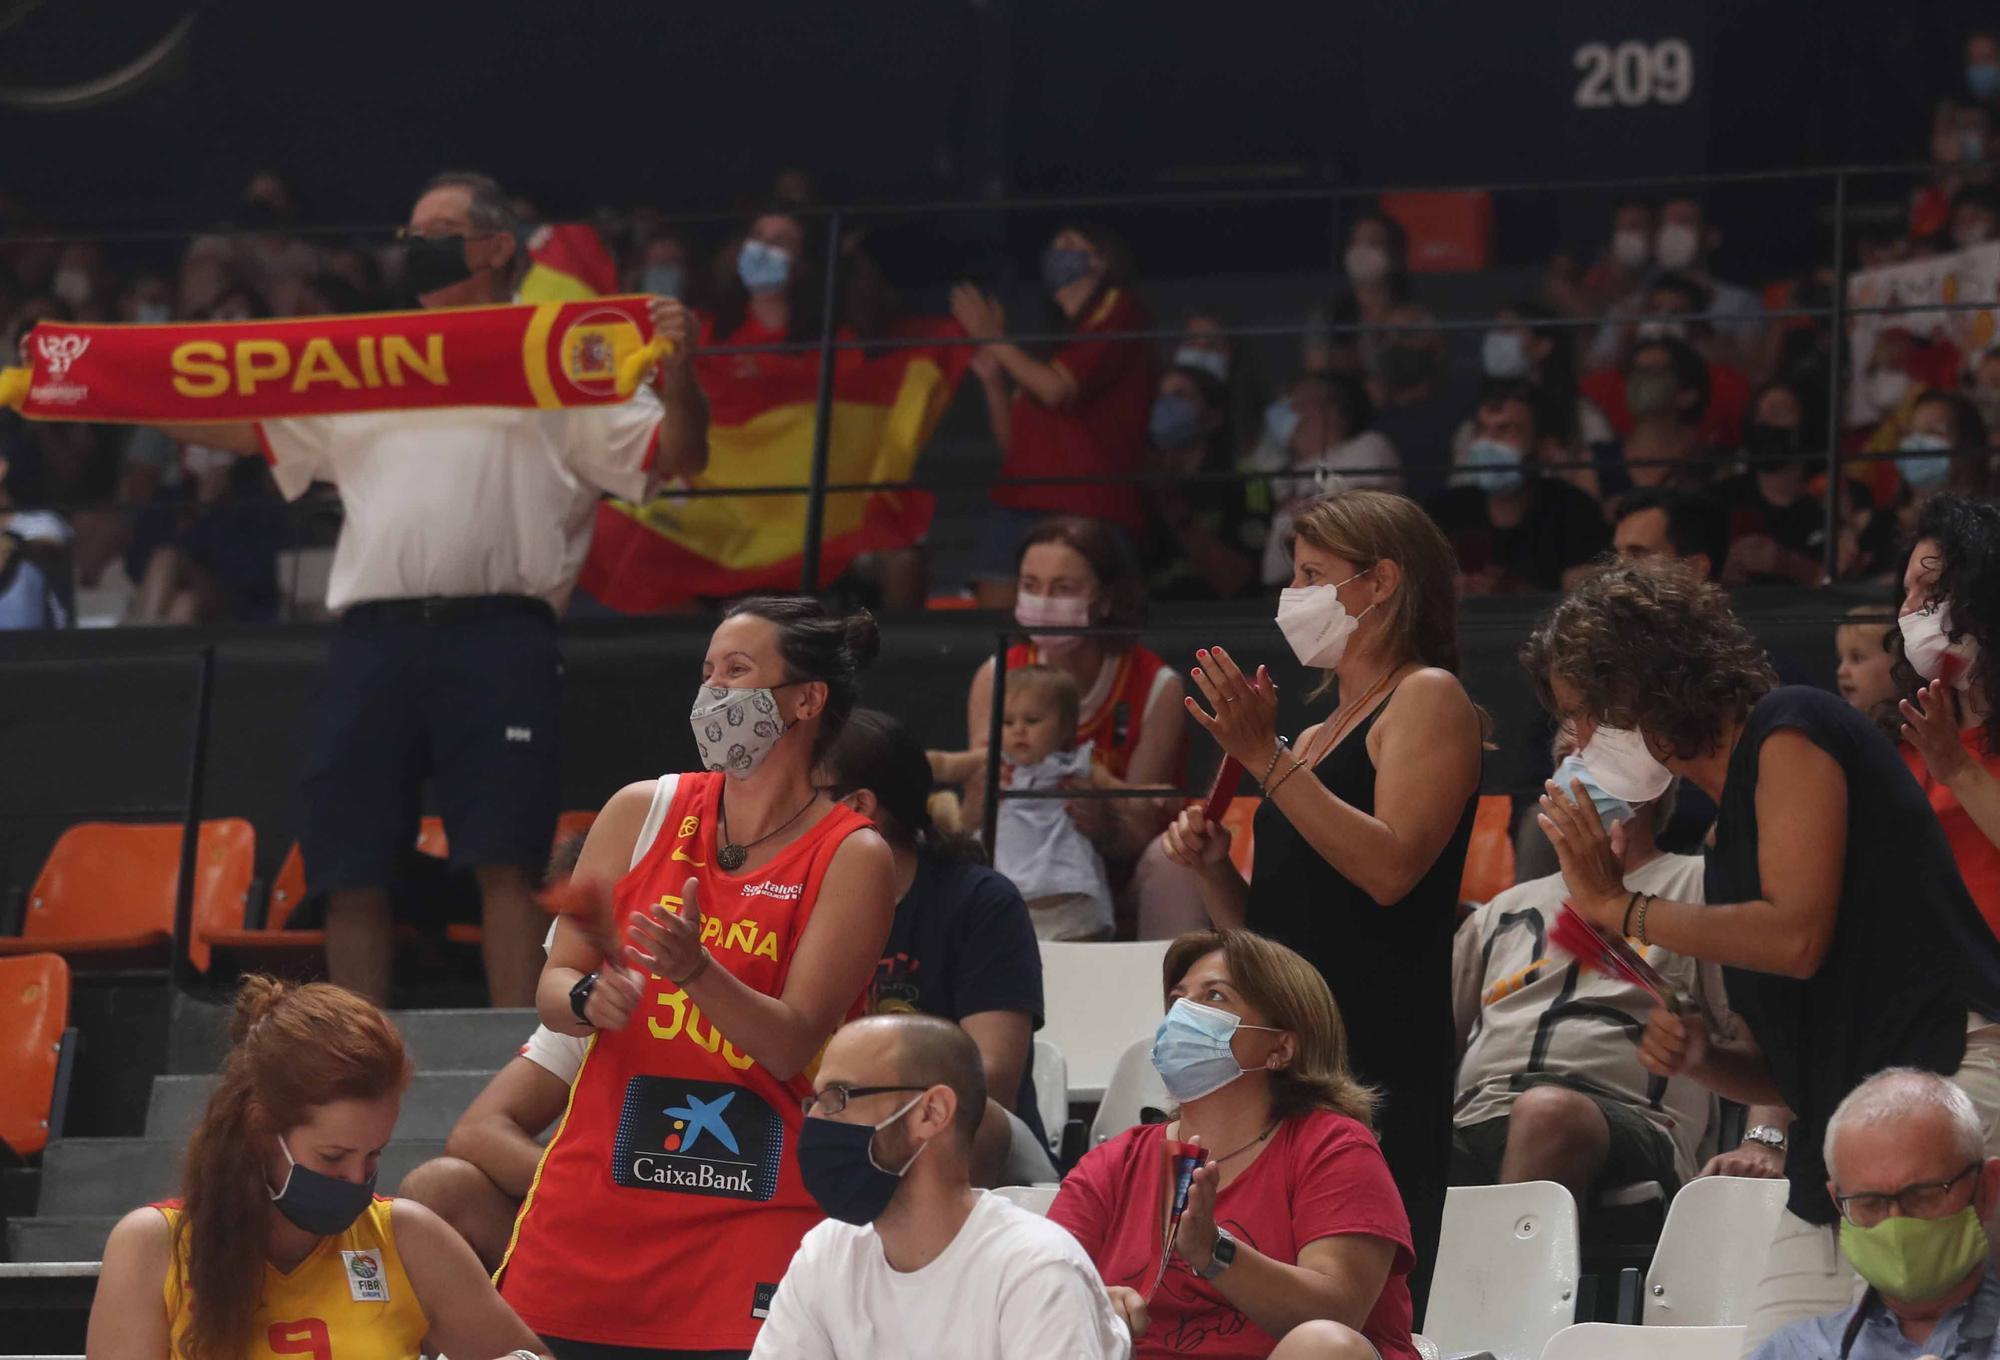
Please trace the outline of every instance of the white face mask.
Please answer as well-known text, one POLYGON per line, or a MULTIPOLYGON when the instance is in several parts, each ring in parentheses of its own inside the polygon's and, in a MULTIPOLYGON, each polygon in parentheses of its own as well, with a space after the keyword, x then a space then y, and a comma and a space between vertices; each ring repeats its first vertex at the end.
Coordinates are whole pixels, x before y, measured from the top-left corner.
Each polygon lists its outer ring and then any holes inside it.
POLYGON ((1663 268, 1674 271, 1685 268, 1696 261, 1700 243, 1696 228, 1682 223, 1667 223, 1659 228, 1655 245, 1656 257, 1663 268))
POLYGON ((1652 755, 1641 733, 1636 730, 1599 726, 1594 731, 1589 742, 1577 755, 1594 783, 1606 793, 1629 804, 1650 803, 1663 793, 1673 778, 1672 772, 1652 755))
POLYGON ((1031 631, 1037 627, 1083 627, 1090 623, 1090 600, 1081 596, 1055 596, 1024 592, 1016 594, 1015 619, 1029 633, 1031 641, 1041 653, 1060 653, 1073 650, 1088 640, 1080 635, 1039 635, 1031 631))
POLYGON ((691 708, 690 721, 703 769, 745 779, 761 765, 787 729, 772 688, 731 688, 704 684, 691 708))
POLYGON ((1912 668, 1927 682, 1942 678, 1960 690, 1969 688, 1973 665, 1978 655, 1978 645, 1969 635, 1954 643, 1949 640, 1951 625, 1948 606, 1939 604, 1934 607, 1898 616, 1898 625, 1902 634, 1905 654, 1912 668))
POLYGON ((1172 360, 1175 366, 1186 367, 1209 373, 1219 382, 1226 382, 1229 374, 1229 358, 1226 352, 1189 345, 1177 349, 1172 360))
POLYGON ((1627 269, 1639 269, 1649 262, 1651 254, 1651 243, 1646 233, 1636 229, 1620 229, 1614 233, 1611 245, 1612 256, 1627 269))
MULTIPOLYGON (((1359 623, 1360 615, 1350 615, 1336 593, 1339 588, 1365 575, 1365 571, 1339 583, 1297 588, 1285 588, 1281 592, 1276 621, 1301 664, 1319 668, 1332 668, 1339 663, 1359 623)), ((1363 616, 1374 608, 1372 604, 1362 611, 1363 616)))
POLYGON ((1908 375, 1900 369, 1885 369, 1872 370, 1865 379, 1865 388, 1869 399, 1877 413, 1886 413, 1896 408, 1907 393, 1910 382, 1908 375))
POLYGON ((1344 257, 1345 270, 1352 283, 1371 284, 1386 278, 1390 269, 1390 261, 1387 251, 1379 246, 1364 242, 1351 245, 1346 251, 1344 257))

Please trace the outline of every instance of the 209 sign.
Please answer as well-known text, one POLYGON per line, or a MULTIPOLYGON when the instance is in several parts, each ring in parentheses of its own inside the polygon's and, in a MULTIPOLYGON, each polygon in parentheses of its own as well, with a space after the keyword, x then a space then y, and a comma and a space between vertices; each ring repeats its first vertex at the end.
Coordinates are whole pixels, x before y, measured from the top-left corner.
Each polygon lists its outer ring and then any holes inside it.
POLYGON ((1641 106, 1651 103, 1675 105, 1685 102, 1693 91, 1694 63, 1690 43, 1677 37, 1654 42, 1626 41, 1613 45, 1603 42, 1589 42, 1577 47, 1571 64, 1582 74, 1574 94, 1574 106, 1582 110, 1641 106))

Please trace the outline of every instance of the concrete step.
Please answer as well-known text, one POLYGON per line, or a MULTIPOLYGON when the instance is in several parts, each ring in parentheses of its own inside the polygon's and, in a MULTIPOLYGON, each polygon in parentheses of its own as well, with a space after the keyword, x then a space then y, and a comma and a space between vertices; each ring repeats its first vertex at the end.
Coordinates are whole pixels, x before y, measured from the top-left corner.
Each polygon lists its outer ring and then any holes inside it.
POLYGON ((119 1217, 108 1215, 41 1217, 12 1220, 7 1224, 6 1239, 7 1260, 14 1262, 97 1261, 102 1258, 104 1244, 119 1217))
MULTIPOLYGON (((171 1196, 177 1192, 185 1140, 175 1138, 68 1139, 51 1145, 45 1152, 39 1214, 49 1216, 121 1214, 139 1205, 171 1196)), ((382 1156, 377 1189, 392 1194, 406 1173, 421 1162, 443 1154, 443 1139, 414 1138, 391 1143, 382 1156)))
POLYGON ((402 1034, 416 1064, 420 1071, 494 1073, 516 1054, 539 1023, 532 1009, 473 1009, 391 1011, 391 1017, 402 1034))
MULTIPOLYGON (((470 1071, 421 1071, 406 1092, 395 1133, 396 1138, 442 1139, 448 1136, 453 1125, 492 1075, 488 1070, 470 1071)), ((146 1137, 185 1140, 197 1126, 218 1078, 211 1075, 165 1075, 154 1079, 144 1127, 146 1137)))

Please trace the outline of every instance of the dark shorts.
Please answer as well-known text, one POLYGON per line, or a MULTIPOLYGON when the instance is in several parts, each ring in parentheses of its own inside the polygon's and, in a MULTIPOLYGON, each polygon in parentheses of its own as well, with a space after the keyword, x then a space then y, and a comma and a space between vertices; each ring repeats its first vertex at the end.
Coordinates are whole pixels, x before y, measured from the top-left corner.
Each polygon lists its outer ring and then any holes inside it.
MULTIPOLYGON (((1595 1185, 1598 1190, 1647 1181, 1657 1181, 1670 1199, 1679 1185, 1673 1142, 1631 1105, 1579 1090, 1603 1115, 1610 1133, 1607 1159, 1595 1185)), ((1505 1116, 1453 1129, 1450 1180, 1452 1185, 1488 1185, 1497 1183, 1507 1138, 1508 1120, 1505 1116)), ((1545 1077, 1529 1085, 1552 1084, 1576 1090, 1572 1085, 1545 1077)))
POLYGON ((345 614, 336 630, 309 738, 304 779, 305 823, 300 845, 311 892, 394 886, 417 833, 425 778, 430 779, 454 866, 514 865, 537 870, 547 861, 558 809, 558 729, 561 669, 553 614, 537 600, 499 596, 486 601, 452 601, 427 618, 405 601, 357 605, 345 614))

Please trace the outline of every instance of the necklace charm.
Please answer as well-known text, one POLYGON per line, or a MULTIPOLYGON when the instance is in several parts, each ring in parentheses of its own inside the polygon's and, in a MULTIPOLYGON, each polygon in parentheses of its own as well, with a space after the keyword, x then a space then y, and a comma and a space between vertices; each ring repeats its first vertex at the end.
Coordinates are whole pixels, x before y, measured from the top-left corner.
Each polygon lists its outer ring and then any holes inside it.
POLYGON ((733 872, 745 865, 750 850, 781 833, 795 823, 818 799, 820 790, 815 789, 804 805, 777 827, 746 844, 736 843, 729 831, 726 801, 718 794, 718 808, 722 841, 715 854, 717 865, 726 872, 733 872))
POLYGON ((740 868, 747 859, 748 853, 745 847, 732 843, 720 846, 716 856, 719 866, 726 871, 734 871, 740 868))

